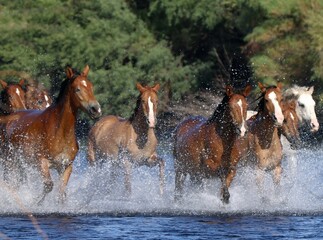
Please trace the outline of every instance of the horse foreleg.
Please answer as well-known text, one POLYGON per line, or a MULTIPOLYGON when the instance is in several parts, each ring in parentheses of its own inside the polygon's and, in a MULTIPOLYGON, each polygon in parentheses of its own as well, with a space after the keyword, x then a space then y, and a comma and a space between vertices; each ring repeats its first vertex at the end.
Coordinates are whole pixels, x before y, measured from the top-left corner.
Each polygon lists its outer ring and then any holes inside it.
POLYGON ((61 183, 59 191, 60 195, 60 199, 63 203, 65 201, 66 195, 66 191, 65 193, 66 187, 73 169, 72 164, 69 164, 65 169, 61 175, 61 183))
POLYGON ((125 177, 124 182, 125 180, 125 185, 126 191, 129 197, 131 194, 131 178, 130 180, 131 174, 131 170, 132 166, 130 161, 127 159, 125 160, 124 161, 125 177))
POLYGON ((263 188, 264 186, 264 171, 262 169, 258 168, 256 171, 256 181, 258 189, 259 194, 262 199, 264 196, 263 188))
POLYGON ((174 200, 177 201, 181 200, 183 193, 183 187, 185 179, 185 174, 178 170, 176 170, 175 173, 175 193, 174 200))
POLYGON ((160 195, 163 195, 164 194, 165 182, 165 162, 162 158, 158 158, 159 172, 159 179, 160 187, 159 185, 160 189, 159 189, 160 191, 160 195))
POLYGON ((274 181, 275 193, 276 195, 280 193, 280 183, 282 170, 281 165, 279 165, 275 167, 274 172, 274 181))
POLYGON ((52 191, 53 187, 53 182, 51 178, 50 172, 48 164, 48 160, 46 159, 41 159, 40 162, 40 169, 41 175, 43 179, 43 186, 44 184, 43 192, 39 201, 38 200, 38 204, 41 204, 44 200, 47 194, 52 191))

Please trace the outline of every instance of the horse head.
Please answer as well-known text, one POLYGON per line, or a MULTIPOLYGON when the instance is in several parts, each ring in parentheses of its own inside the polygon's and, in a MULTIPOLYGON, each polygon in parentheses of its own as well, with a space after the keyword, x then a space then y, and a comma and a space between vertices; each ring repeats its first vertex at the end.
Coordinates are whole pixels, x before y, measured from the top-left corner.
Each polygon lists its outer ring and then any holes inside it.
POLYGON ((236 94, 233 92, 233 88, 231 86, 227 86, 226 89, 226 94, 228 98, 228 103, 230 114, 231 115, 233 124, 235 125, 236 131, 239 135, 239 136, 243 137, 245 134, 247 130, 246 124, 247 108, 248 104, 247 103, 246 98, 249 94, 251 91, 251 87, 252 86, 248 85, 241 94, 236 94))
POLYGON ((299 120, 298 119, 296 111, 296 102, 294 101, 290 101, 286 102, 283 102, 283 107, 284 123, 282 126, 282 132, 283 134, 291 144, 292 148, 297 148, 301 145, 301 141, 298 129, 299 120))
POLYGON ((160 87, 159 83, 152 87, 147 86, 143 86, 139 83, 137 83, 136 86, 140 93, 140 95, 138 101, 140 101, 139 106, 143 111, 147 123, 150 128, 154 128, 156 124, 157 120, 156 116, 157 112, 157 110, 158 98, 157 93, 160 87))
POLYGON ((9 114, 14 112, 18 110, 21 110, 26 109, 25 102, 25 91, 23 90, 24 80, 25 79, 21 79, 18 83, 13 83, 9 84, 6 82, 2 80, 0 80, 0 84, 1 84, 3 90, 1 92, 1 105, 0 107, 5 114, 9 114))
POLYGON ((295 90, 298 97, 296 103, 296 108, 297 116, 299 117, 300 123, 304 122, 306 124, 310 126, 312 132, 316 132, 319 128, 319 124, 316 116, 315 109, 315 102, 312 96, 313 90, 314 92, 314 86, 310 87, 304 91, 300 91, 298 92, 295 90))
POLYGON ((282 111, 282 90, 281 92, 282 85, 280 82, 276 85, 278 86, 269 87, 265 87, 262 83, 258 82, 258 85, 262 93, 262 98, 260 102, 259 103, 259 112, 262 112, 261 111, 271 117, 271 118, 276 126, 282 126, 284 119, 284 117, 282 111))
POLYGON ((89 115, 92 119, 99 118, 102 114, 100 105, 94 96, 93 85, 87 78, 89 70, 89 66, 87 64, 81 74, 76 74, 72 68, 67 67, 66 72, 67 79, 70 84, 69 92, 70 90, 70 98, 73 105, 77 108, 81 109, 89 115))
POLYGON ((26 105, 27 109, 36 109, 41 110, 45 109, 51 105, 52 101, 52 99, 49 95, 47 91, 43 86, 44 85, 38 84, 37 86, 29 84, 27 84, 26 87, 26 105))

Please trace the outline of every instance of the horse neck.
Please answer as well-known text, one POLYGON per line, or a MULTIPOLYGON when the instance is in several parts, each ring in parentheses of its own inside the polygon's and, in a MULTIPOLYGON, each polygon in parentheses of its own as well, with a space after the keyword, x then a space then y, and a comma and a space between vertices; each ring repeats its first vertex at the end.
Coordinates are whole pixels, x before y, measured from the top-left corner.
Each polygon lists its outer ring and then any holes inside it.
POLYGON ((218 107, 216 109, 212 116, 209 120, 208 122, 211 124, 212 124, 220 131, 218 131, 220 134, 221 136, 221 133, 225 134, 226 136, 230 134, 232 135, 231 132, 235 132, 234 125, 232 121, 232 118, 230 114, 230 110, 228 106, 228 103, 224 101, 222 101, 218 107))
POLYGON ((141 106, 140 104, 139 108, 138 106, 130 119, 130 121, 131 125, 134 131, 137 135, 138 136, 136 140, 136 142, 140 149, 145 147, 149 148, 150 146, 155 144, 154 141, 150 141, 155 139, 155 137, 154 128, 149 128, 148 124, 147 123, 145 115, 141 106))
POLYGON ((59 99, 53 106, 46 109, 45 112, 56 112, 50 116, 56 117, 56 121, 57 125, 56 126, 57 130, 62 130, 62 131, 66 137, 67 136, 75 137, 75 131, 77 112, 77 108, 72 104, 70 99, 68 95, 65 95, 65 96, 59 99))
POLYGON ((279 137, 278 133, 278 129, 275 125, 273 121, 267 112, 260 110, 255 117, 254 123, 251 128, 251 131, 258 136, 259 141, 265 143, 266 145, 270 144, 275 137, 279 137))

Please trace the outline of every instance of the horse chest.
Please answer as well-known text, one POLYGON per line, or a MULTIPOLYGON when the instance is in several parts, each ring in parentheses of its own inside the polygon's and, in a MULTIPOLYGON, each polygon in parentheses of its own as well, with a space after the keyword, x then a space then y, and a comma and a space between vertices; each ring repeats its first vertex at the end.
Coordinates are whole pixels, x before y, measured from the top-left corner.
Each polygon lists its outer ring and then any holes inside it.
POLYGON ((145 141, 141 140, 140 140, 138 135, 134 133, 132 133, 129 138, 126 145, 124 146, 124 150, 129 153, 131 158, 137 161, 146 159, 150 157, 156 150, 157 144, 157 140, 154 134, 148 134, 148 135, 145 141))

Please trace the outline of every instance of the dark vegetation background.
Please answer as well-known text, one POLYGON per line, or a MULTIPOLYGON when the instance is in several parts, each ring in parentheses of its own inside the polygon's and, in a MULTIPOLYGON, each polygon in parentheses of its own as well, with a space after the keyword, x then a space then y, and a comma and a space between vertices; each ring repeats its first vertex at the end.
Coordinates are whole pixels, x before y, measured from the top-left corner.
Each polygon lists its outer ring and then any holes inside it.
MULTIPOLYGON (((96 95, 102 106, 104 115, 113 114, 129 117, 135 104, 138 93, 134 86, 136 82, 151 85, 157 83, 161 83, 159 114, 161 123, 165 120, 159 127, 160 132, 169 129, 184 116, 190 114, 199 114, 210 115, 214 108, 215 102, 226 84, 231 84, 238 90, 251 83, 254 87, 252 98, 257 95, 257 80, 270 85, 282 80, 286 87, 296 84, 308 86, 315 85, 314 97, 317 103, 317 113, 322 124, 323 87, 323 0, 198 0, 98 0, 94 1, 80 0, 0 0, 0 79, 17 81, 21 78, 43 82, 55 97, 64 76, 64 69, 67 64, 81 70, 87 63, 91 68, 89 79, 94 83, 96 95)), ((81 121, 88 128, 92 123, 82 115, 81 121)))

